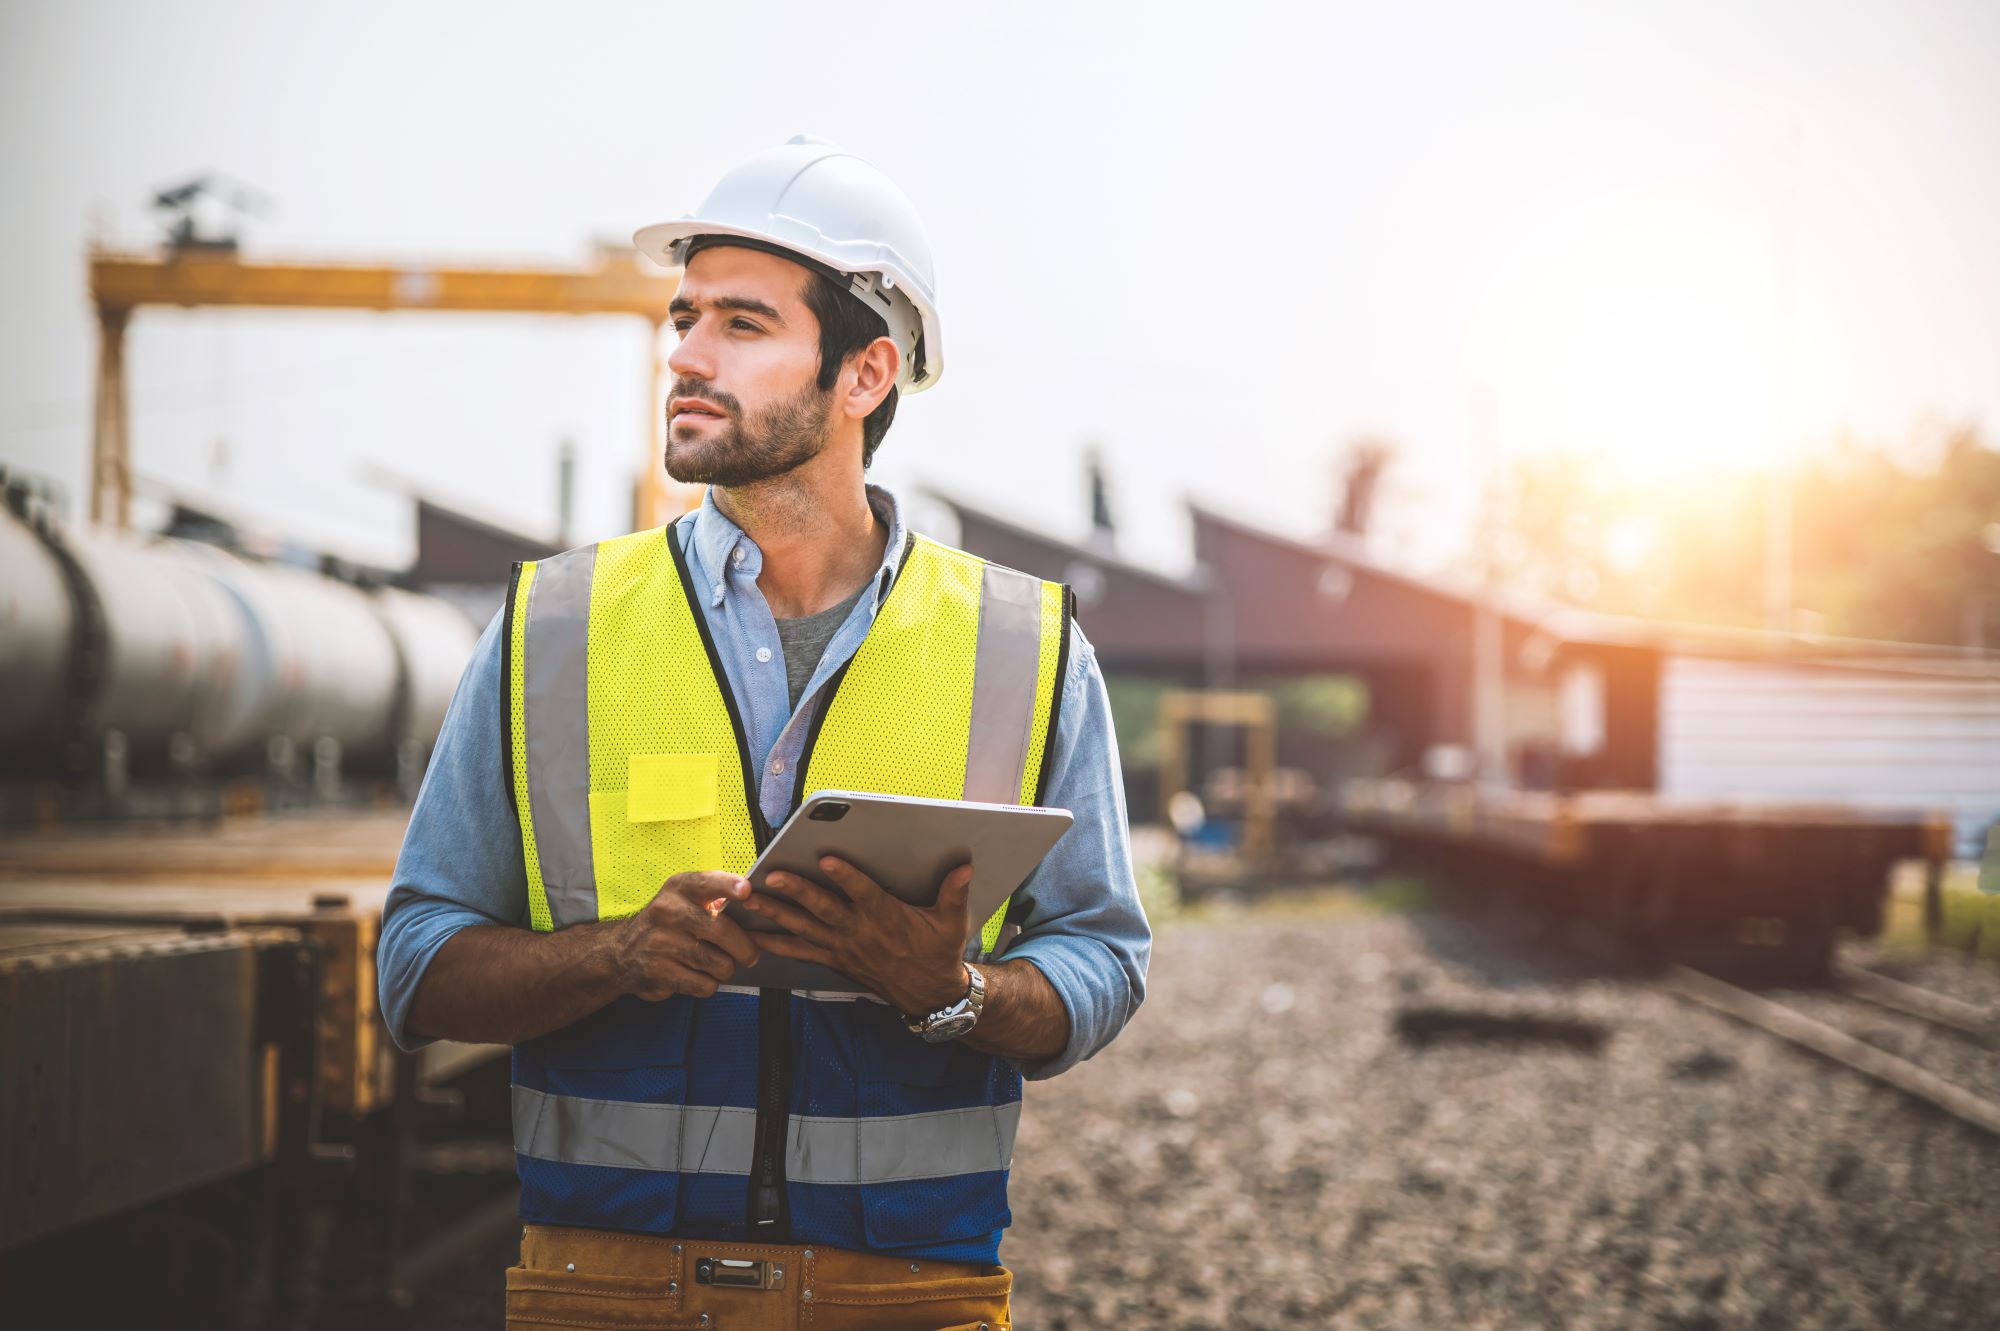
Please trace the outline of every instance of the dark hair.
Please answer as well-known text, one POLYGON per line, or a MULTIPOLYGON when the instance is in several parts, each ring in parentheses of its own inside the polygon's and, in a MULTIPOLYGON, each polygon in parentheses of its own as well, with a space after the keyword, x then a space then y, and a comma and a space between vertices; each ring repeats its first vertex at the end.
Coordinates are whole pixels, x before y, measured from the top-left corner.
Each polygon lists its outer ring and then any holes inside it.
MULTIPOLYGON (((813 268, 802 297, 818 323, 820 334, 820 365, 817 386, 823 391, 831 389, 846 358, 889 334, 885 320, 848 291, 841 280, 813 268)), ((884 399, 863 421, 863 465, 865 470, 895 417, 900 390, 893 385, 884 399)))
MULTIPOLYGON (((888 333, 886 321, 852 294, 844 277, 828 265, 775 244, 753 238, 703 234, 690 238, 679 260, 684 264, 704 248, 727 246, 747 248, 769 253, 804 267, 809 276, 802 298, 819 325, 820 334, 818 388, 823 392, 831 390, 846 359, 888 333)), ((893 385, 884 400, 863 421, 863 464, 866 469, 895 416, 900 390, 893 385)))

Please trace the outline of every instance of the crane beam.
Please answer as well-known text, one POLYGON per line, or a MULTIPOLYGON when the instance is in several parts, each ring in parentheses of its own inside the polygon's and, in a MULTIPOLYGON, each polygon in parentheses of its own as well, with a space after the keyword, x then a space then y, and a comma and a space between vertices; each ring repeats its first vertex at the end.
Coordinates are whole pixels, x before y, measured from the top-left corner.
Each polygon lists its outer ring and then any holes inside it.
POLYGON ((226 255, 187 253, 165 259, 107 254, 93 255, 90 267, 92 297, 100 309, 132 309, 149 305, 639 315, 657 326, 665 321, 678 281, 676 275, 647 273, 632 264, 613 262, 586 269, 502 269, 420 264, 384 265, 244 262, 226 255))
POLYGON ((99 318, 100 344, 91 484, 92 517, 123 527, 128 522, 131 476, 123 351, 124 333, 132 312, 147 306, 608 315, 636 315, 648 321, 650 356, 647 413, 648 462, 635 489, 635 527, 655 526, 700 501, 701 488, 669 482, 661 468, 663 369, 659 335, 678 285, 678 274, 644 271, 632 256, 613 253, 591 268, 493 268, 421 263, 387 264, 244 262, 231 251, 182 250, 159 257, 99 251, 89 257, 90 292, 99 318))

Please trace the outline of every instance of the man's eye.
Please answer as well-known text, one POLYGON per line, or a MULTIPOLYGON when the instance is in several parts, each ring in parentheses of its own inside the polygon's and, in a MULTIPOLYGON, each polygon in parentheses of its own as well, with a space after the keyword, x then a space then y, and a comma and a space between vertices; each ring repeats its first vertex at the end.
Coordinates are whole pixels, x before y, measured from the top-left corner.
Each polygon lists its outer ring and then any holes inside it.
POLYGON ((732 328, 740 331, 757 332, 761 331, 760 327, 747 319, 738 318, 732 321, 732 328))
POLYGON ((684 337, 693 325, 693 321, 689 319, 674 320, 672 325, 677 335, 684 337))

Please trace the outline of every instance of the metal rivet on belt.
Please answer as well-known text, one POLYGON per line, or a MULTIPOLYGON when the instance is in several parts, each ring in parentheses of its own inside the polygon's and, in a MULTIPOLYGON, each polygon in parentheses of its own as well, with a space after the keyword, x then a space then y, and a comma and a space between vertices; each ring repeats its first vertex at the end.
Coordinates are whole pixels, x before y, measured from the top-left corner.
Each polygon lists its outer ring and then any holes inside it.
POLYGON ((711 1324, 711 1319, 708 1313, 701 1313, 698 1319, 698 1325, 705 1328, 711 1324))
POLYGON ((572 1262, 566 1264, 566 1271, 570 1273, 574 1273, 576 1269, 575 1264, 572 1262))
POLYGON ((802 1254, 805 1259, 810 1260, 814 1257, 814 1251, 807 1247, 802 1254))
POLYGON ((812 1297, 812 1292, 809 1288, 802 1291, 801 1296, 802 1300, 810 1300, 812 1297))
POLYGON ((679 1255, 682 1251, 682 1245, 679 1243, 673 1243, 671 1250, 674 1255, 679 1255))
POLYGON ((667 1291, 670 1295, 677 1294, 678 1290, 678 1285, 677 1281, 670 1281, 667 1287, 667 1291))
POLYGON ((920 1268, 918 1263, 913 1262, 909 1264, 909 1270, 913 1273, 918 1272, 920 1268))

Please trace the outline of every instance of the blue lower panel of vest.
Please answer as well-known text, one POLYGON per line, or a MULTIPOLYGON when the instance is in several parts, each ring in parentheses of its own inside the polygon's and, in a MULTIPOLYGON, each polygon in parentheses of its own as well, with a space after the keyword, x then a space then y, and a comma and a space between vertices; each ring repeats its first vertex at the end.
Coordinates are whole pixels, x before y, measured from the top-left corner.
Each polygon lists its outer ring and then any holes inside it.
POLYGON ((540 1092, 597 1099, 662 1104, 687 1103, 754 1108, 757 1101, 757 998, 725 993, 703 1001, 679 996, 651 1004, 628 996, 563 1029, 517 1046, 513 1061, 513 1082, 540 1092))
MULTIPOLYGON (((559 1031, 522 1044, 514 1053, 514 1082, 535 1091, 583 1098, 661 1104, 685 1103, 752 1108, 757 1106, 758 998, 726 992, 701 1001, 682 996, 651 1004, 627 997, 559 1031)), ((930 1045, 909 1033, 898 1014, 878 1003, 795 1001, 791 1113, 824 1116, 932 1113, 1020 1099, 1021 1078, 1005 1061, 954 1042, 930 1045)))
MULTIPOLYGON (((789 1184, 790 1241, 919 1258, 996 1264, 1001 1236, 1012 1220, 1006 1198, 1008 1171, 991 1171, 940 1178, 867 1185, 789 1184)), ((675 1174, 553 1162, 517 1155, 522 1185, 521 1216, 528 1223, 615 1229, 721 1241, 753 1241, 747 1225, 747 1178, 737 1174, 675 1174)))
MULTIPOLYGON (((673 1233, 678 1219, 679 1176, 671 1173, 543 1160, 517 1154, 517 1169, 521 1183, 520 1217, 527 1223, 625 1230, 661 1234, 673 1233)), ((735 1179, 740 1211, 743 1179, 735 1179)))
POLYGON ((537 1063, 517 1054, 514 1069, 514 1085, 546 1094, 585 1100, 673 1106, 685 1103, 689 1097, 689 1069, 678 1066, 599 1068, 551 1066, 537 1063))

